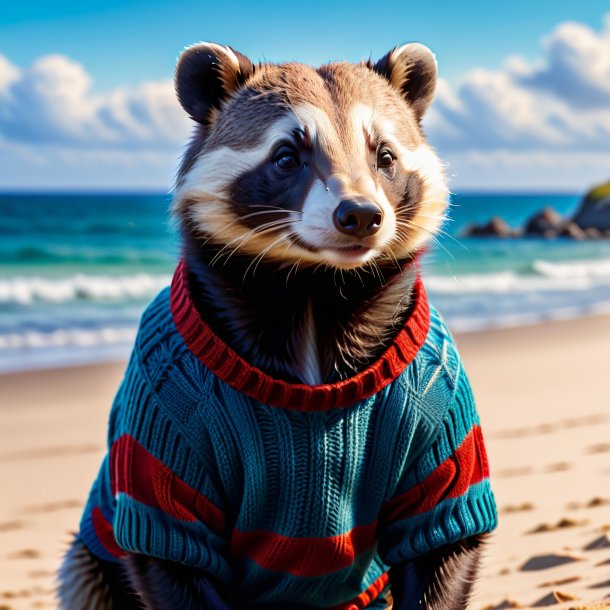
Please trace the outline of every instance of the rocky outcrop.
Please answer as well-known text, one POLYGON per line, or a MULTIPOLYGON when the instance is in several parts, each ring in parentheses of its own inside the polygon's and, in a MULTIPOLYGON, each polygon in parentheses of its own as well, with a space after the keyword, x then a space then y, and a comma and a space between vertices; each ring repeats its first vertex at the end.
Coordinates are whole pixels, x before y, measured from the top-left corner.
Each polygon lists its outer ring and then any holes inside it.
POLYGON ((563 217, 555 210, 551 207, 547 206, 540 211, 529 218, 525 225, 523 235, 552 237, 557 235, 564 229, 565 221, 563 217))
POLYGON ((503 219, 497 216, 495 216, 490 219, 488 223, 482 224, 472 224, 464 230, 464 235, 468 237, 474 236, 477 237, 510 237, 515 235, 514 231, 509 226, 503 219))
POLYGON ((559 231, 551 236, 567 237, 578 240, 582 240, 592 238, 598 238, 602 236, 599 234, 595 235, 593 234, 589 234, 586 232, 575 223, 571 221, 566 223, 561 227, 559 231))
POLYGON ((501 238, 522 236, 551 238, 562 237, 578 240, 610 238, 610 181, 592 189, 583 199, 576 213, 570 218, 563 217, 549 205, 530 217, 526 222, 522 230, 518 229, 513 229, 500 217, 494 216, 487 223, 473 224, 467 227, 463 234, 466 237, 497 237, 501 238))
POLYGON ((602 232, 610 231, 610 181, 592 189, 584 198, 579 208, 571 220, 583 230, 592 229, 596 229, 602 232))

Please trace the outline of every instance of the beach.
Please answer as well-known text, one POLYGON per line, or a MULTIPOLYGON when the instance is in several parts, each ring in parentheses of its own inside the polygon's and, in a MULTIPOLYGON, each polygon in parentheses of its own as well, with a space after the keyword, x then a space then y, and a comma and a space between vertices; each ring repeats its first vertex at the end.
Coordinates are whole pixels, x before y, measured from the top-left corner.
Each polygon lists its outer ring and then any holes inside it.
MULTIPOLYGON (((576 320, 461 335, 456 339, 472 382, 485 435, 501 524, 489 542, 472 609, 550 606, 556 609, 610 607, 610 393, 607 386, 610 357, 610 316, 595 316, 576 320)), ((124 362, 0 375, 0 481, 3 491, 0 506, 0 610, 56 607, 53 597, 55 571, 77 525, 86 495, 103 456, 109 406, 123 371, 124 362)))

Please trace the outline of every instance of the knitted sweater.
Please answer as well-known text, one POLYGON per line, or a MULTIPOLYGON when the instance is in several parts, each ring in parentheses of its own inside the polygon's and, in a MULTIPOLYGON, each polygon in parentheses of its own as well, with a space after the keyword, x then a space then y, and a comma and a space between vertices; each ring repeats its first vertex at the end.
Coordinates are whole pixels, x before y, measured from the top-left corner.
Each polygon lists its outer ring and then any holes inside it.
POLYGON ((383 608, 389 567, 465 537, 494 529, 497 513, 489 484, 487 459, 469 384, 450 334, 435 311, 430 308, 420 279, 415 286, 413 313, 382 357, 361 373, 335 384, 309 386, 273 379, 247 363, 218 338, 198 315, 189 295, 184 264, 179 265, 170 290, 164 289, 143 314, 132 357, 110 413, 109 450, 93 487, 81 523, 81 537, 91 551, 105 560, 119 560, 128 552, 144 553, 192 566, 227 584, 235 597, 228 604, 249 608, 278 602, 334 609, 383 608))

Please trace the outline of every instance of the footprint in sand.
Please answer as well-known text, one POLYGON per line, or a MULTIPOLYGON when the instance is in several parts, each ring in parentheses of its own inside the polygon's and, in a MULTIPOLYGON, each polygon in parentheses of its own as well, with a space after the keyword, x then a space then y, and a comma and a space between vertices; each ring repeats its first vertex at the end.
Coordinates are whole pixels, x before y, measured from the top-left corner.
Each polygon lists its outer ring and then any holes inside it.
POLYGON ((568 592, 561 591, 555 590, 546 595, 534 603, 532 607, 541 607, 554 605, 570 601, 575 601, 579 599, 578 597, 568 592))
POLYGON ((589 454, 594 454, 601 453, 610 452, 610 443, 600 443, 598 444, 592 445, 586 448, 585 452, 589 454))
POLYGON ((592 508, 602 506, 610 505, 610 499, 601 497, 594 497, 586 504, 586 508, 592 508))
POLYGON ((535 556, 530 558, 521 566, 520 570, 525 571, 532 571, 543 570, 555 567, 573 562, 583 560, 582 556, 570 553, 555 554, 551 553, 551 554, 535 556))
POLYGON ((40 552, 36 550, 32 549, 25 549, 14 552, 7 556, 7 559, 11 560, 20 559, 36 559, 40 557, 40 552))
POLYGON ((63 501, 53 502, 38 505, 23 507, 22 512, 30 514, 41 514, 63 510, 83 507, 83 502, 80 500, 71 499, 63 501))
POLYGON ((566 507, 570 510, 575 510, 589 508, 593 508, 610 505, 610 499, 603 497, 592 497, 587 503, 583 504, 576 502, 570 502, 566 507))
POLYGON ((532 473, 533 469, 530 467, 525 466, 525 467, 512 468, 496 471, 495 476, 498 478, 515 477, 528 475, 532 473))
POLYGON ((572 577, 568 577, 556 580, 548 581, 540 584, 537 588, 549 588, 569 584, 580 581, 582 577, 578 576, 574 576, 572 577))
POLYGON ((506 599, 496 605, 488 605, 481 609, 484 610, 506 610, 512 608, 524 608, 523 604, 517 601, 509 599, 506 599))
POLYGON ((566 462, 558 462, 549 465, 545 467, 543 472, 548 473, 561 472, 569 470, 572 466, 566 462))
POLYGON ((545 523, 540 524, 531 530, 526 533, 529 534, 535 534, 549 532, 574 527, 578 527, 583 526, 588 524, 588 520, 584 519, 582 520, 578 520, 564 517, 557 522, 553 524, 545 523))
POLYGON ((591 588, 610 588, 610 579, 599 583, 597 583, 593 584, 588 587, 591 588))
POLYGON ((584 547, 584 550, 589 551, 593 550, 597 550, 610 549, 610 534, 606 533, 592 541, 584 547))
POLYGON ((500 512, 508 514, 522 512, 530 511, 535 509, 535 505, 530 502, 524 502, 520 504, 507 505, 500 509, 500 512))
POLYGON ((17 591, 3 591, 0 596, 5 599, 11 599, 26 598, 34 596, 39 596, 52 594, 56 593, 54 589, 39 587, 41 586, 36 586, 29 589, 24 589, 17 591))
POLYGON ((0 522, 0 532, 6 532, 21 529, 25 526, 24 522, 20 521, 10 521, 6 522, 0 522))

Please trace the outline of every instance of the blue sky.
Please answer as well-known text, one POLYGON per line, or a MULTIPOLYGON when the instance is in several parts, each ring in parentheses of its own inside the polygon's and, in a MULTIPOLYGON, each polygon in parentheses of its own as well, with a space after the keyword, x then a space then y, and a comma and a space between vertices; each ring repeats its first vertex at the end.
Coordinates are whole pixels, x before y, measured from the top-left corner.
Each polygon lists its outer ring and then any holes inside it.
POLYGON ((539 53, 539 39, 561 21, 574 20, 599 28, 604 3, 610 11, 610 4, 596 0, 531 0, 493 1, 489 0, 375 3, 360 0, 336 2, 315 0, 307 2, 271 2, 267 0, 222 2, 85 0, 66 2, 5 2, 0 10, 0 51, 21 66, 44 54, 63 53, 84 64, 94 78, 95 87, 101 89, 148 79, 161 79, 171 76, 176 56, 184 46, 204 39, 231 45, 255 59, 296 60, 317 64, 334 59, 357 61, 369 55, 378 56, 400 42, 418 40, 431 47, 438 56, 442 75, 452 79, 471 67, 498 67, 507 55, 517 53, 533 58, 539 53))
POLYGON ((370 55, 377 58, 397 43, 414 40, 427 44, 438 56, 442 81, 437 101, 426 124, 432 142, 447 161, 455 184, 461 188, 578 190, 590 181, 610 176, 610 138, 610 58, 610 19, 610 2, 549 0, 500 2, 480 1, 374 3, 357 1, 293 3, 268 1, 219 3, 97 0, 73 2, 2 3, 0 10, 0 188, 146 188, 167 190, 188 126, 173 101, 169 84, 177 55, 184 46, 202 39, 230 44, 255 60, 299 60, 315 64, 334 59, 357 61, 370 55))

